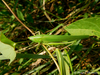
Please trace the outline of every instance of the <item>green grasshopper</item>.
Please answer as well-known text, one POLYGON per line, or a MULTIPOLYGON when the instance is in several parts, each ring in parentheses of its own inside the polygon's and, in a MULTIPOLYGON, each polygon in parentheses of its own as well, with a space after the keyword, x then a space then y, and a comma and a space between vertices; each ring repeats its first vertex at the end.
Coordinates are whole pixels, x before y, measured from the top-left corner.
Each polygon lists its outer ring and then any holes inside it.
MULTIPOLYGON (((58 70, 59 70, 59 73, 61 73, 61 71, 58 64, 53 56, 49 51, 44 45, 44 42, 47 46, 48 43, 52 43, 50 44, 55 43, 58 43, 58 45, 60 41, 63 45, 64 43, 62 42, 68 41, 73 41, 74 39, 74 41, 87 38, 90 36, 86 35, 79 35, 81 36, 77 35, 79 36, 69 35, 35 35, 37 36, 33 36, 27 37, 34 42, 39 43, 43 43, 43 46, 49 54, 51 58, 52 58, 56 65, 58 70)), ((69 42, 67 42, 67 43, 68 43, 69 42)), ((53 44, 53 45, 54 45, 55 44, 53 44)))
POLYGON ((70 41, 84 39, 90 37, 87 35, 75 35, 77 36, 73 35, 35 35, 37 36, 33 36, 27 37, 34 42, 39 43, 52 43, 50 42, 55 43, 57 43, 66 41, 70 41))

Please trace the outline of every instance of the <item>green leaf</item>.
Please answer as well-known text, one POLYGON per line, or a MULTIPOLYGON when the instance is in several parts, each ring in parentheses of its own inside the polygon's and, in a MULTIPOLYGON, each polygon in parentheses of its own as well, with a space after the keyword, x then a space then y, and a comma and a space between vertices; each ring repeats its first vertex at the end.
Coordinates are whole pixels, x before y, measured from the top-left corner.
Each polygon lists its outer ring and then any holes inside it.
POLYGON ((66 65, 63 57, 59 49, 56 49, 57 59, 58 59, 58 63, 59 63, 60 71, 61 71, 61 75, 69 75, 69 72, 68 72, 69 70, 68 69, 69 68, 67 64, 66 65), (67 72, 66 72, 66 69, 67 69, 67 72), (65 67, 66 66, 66 67, 65 67), (68 72, 68 73, 67 72, 68 72), (67 74, 66 74, 67 73, 67 74))
POLYGON ((100 22, 100 18, 94 17, 90 18, 87 18, 79 20, 73 23, 66 27, 65 26, 65 30, 66 30, 72 35, 84 35, 95 36, 93 35, 100 37, 100 24, 99 20, 100 22))
POLYGON ((2 55, 0 55, 0 60, 10 59, 9 65, 13 60, 14 60, 16 56, 16 52, 14 51, 14 47, 11 46, 0 41, 0 53, 1 51, 2 55))
POLYGON ((16 58, 31 58, 35 59, 44 58, 51 58, 47 55, 43 55, 31 54, 17 54, 16 58))
POLYGON ((16 52, 14 50, 16 43, 15 43, 6 37, 3 33, 4 32, 0 32, 0 53, 1 51, 2 55, 0 55, 0 60, 10 59, 9 65, 13 60, 14 60, 16 56, 16 52))
POLYGON ((13 47, 15 47, 16 43, 7 38, 3 33, 4 32, 0 32, 0 41, 6 44, 8 44, 12 46, 13 47))
POLYGON ((25 21, 23 14, 18 8, 17 11, 18 18, 24 21, 25 21))
POLYGON ((70 75, 70 74, 69 65, 72 73, 73 75, 73 69, 70 58, 67 51, 68 50, 64 50, 64 57, 63 55, 64 59, 64 61, 66 68, 65 66, 66 74, 66 75, 70 75))

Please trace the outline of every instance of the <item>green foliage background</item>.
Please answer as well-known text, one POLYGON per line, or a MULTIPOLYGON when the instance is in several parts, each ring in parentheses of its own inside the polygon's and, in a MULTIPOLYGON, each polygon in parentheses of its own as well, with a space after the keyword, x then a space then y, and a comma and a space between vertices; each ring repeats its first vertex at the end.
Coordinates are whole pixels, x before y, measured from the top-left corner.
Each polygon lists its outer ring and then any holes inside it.
MULTIPOLYGON (((100 32, 99 27, 100 29, 100 24, 99 20, 100 16, 100 1, 98 0, 6 0, 7 5, 9 5, 11 9, 22 22, 36 35, 43 34, 62 35, 87 35, 91 36, 90 38, 71 42, 54 45, 49 44, 45 44, 47 48, 58 48, 58 50, 54 51, 52 54, 58 62, 60 67, 60 69, 63 75, 66 74, 76 75, 84 73, 91 74, 100 74, 99 69, 100 71, 100 66, 99 62, 100 62, 99 56, 100 48, 99 42, 100 32), (65 71, 67 68, 69 72, 65 73, 65 71), (45 4, 45 10, 44 8, 43 1, 45 4), (62 65, 68 67, 62 67, 62 65), (67 64, 65 63, 69 63, 69 65, 67 64), (62 57, 61 58, 61 59, 58 58, 62 57)), ((0 73, 1 75, 8 74, 13 75, 30 74, 37 75, 35 74, 42 75, 56 75, 60 74, 56 67, 54 62, 51 58, 53 58, 47 53, 44 55, 39 54, 45 50, 41 43, 38 44, 28 39, 29 36, 32 36, 32 33, 28 30, 20 23, 6 6, 3 2, 5 0, 1 0, 0 3, 0 30, 3 34, 2 35, 0 31, 0 42, 4 43, 9 45, 10 48, 7 49, 9 49, 13 47, 17 55, 16 54, 16 58, 8 67, 9 60, 0 60, 0 73), (1 39, 7 39, 5 40, 1 41, 3 40, 1 39)), ((4 53, 0 49, 1 54, 0 56, 4 53)))

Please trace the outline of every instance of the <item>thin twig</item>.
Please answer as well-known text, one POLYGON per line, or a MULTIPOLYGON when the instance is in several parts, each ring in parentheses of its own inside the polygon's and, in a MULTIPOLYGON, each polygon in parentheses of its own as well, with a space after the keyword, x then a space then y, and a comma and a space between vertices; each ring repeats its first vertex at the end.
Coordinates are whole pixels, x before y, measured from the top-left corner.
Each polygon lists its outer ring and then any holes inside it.
POLYGON ((35 35, 32 31, 31 29, 30 29, 18 18, 11 9, 4 0, 2 0, 2 1, 10 11, 15 17, 18 21, 19 22, 29 31, 33 34, 31 35, 35 35))

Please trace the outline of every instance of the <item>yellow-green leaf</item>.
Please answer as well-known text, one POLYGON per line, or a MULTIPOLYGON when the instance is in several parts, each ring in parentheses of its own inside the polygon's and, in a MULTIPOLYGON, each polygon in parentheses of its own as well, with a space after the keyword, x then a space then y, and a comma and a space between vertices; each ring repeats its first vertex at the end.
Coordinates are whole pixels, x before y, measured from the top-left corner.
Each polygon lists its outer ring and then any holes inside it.
POLYGON ((2 55, 0 55, 0 60, 10 59, 9 65, 13 60, 14 60, 16 56, 16 51, 15 53, 14 47, 11 46, 0 41, 0 53, 2 53, 2 55))
POLYGON ((25 21, 23 14, 18 8, 17 11, 18 18, 24 21, 25 21))

